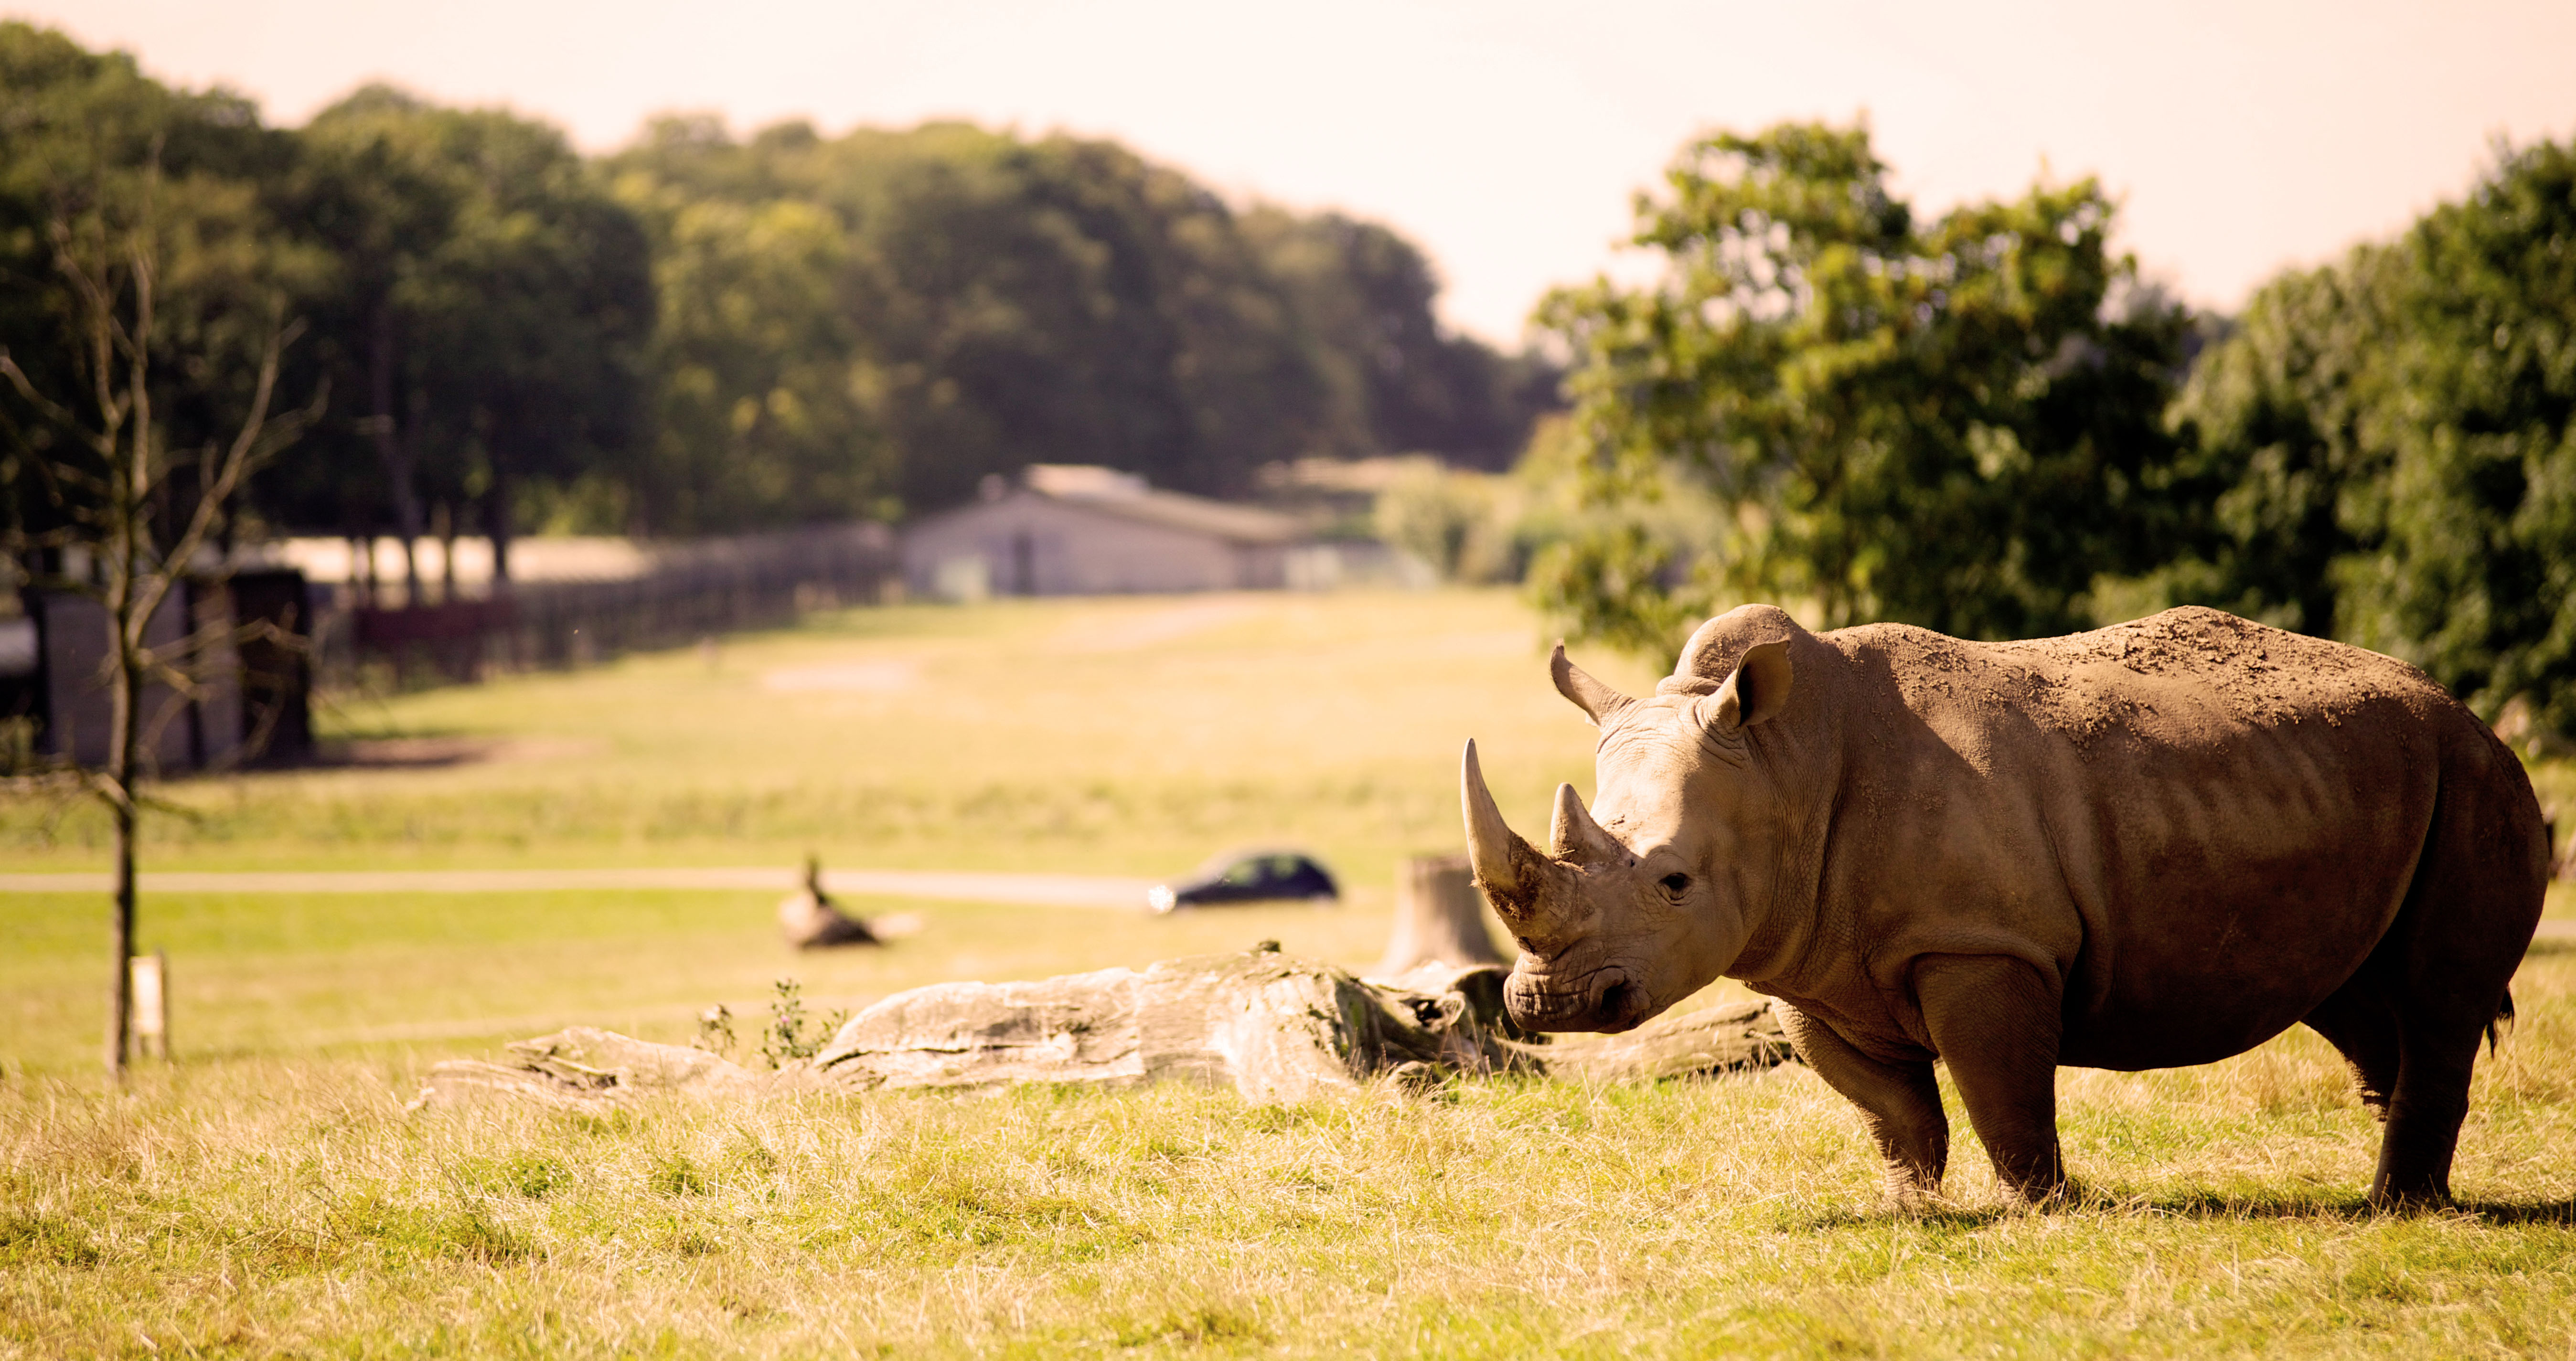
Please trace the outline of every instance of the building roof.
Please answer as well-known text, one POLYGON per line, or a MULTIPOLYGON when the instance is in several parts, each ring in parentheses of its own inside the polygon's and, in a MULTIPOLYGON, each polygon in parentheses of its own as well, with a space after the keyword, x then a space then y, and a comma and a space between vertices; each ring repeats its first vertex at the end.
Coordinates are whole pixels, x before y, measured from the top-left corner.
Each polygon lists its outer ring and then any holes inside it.
MULTIPOLYGON (((1152 488, 1139 476, 1093 466, 1035 464, 1026 469, 1021 487, 988 499, 987 505, 1022 499, 1037 499, 1094 511, 1107 516, 1207 535, 1239 544, 1281 544, 1299 542, 1311 536, 1306 526, 1295 518, 1262 509, 1152 488)), ((970 513, 979 508, 970 505, 932 519, 970 513)))

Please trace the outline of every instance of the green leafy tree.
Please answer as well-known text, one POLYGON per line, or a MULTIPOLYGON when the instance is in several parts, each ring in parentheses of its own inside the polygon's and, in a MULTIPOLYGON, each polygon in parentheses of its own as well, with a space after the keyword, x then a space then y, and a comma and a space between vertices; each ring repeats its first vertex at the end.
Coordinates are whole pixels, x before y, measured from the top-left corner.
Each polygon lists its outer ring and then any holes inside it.
POLYGON ((868 408, 868 372, 859 362, 855 322, 846 304, 848 240, 835 217, 811 203, 781 198, 749 206, 717 200, 681 202, 656 218, 656 273, 663 314, 655 351, 659 404, 651 471, 639 481, 639 519, 661 533, 732 529, 830 518, 887 518, 894 474, 868 408))
POLYGON ((364 406, 320 430, 312 454, 278 490, 278 519, 416 539, 438 519, 455 529, 471 519, 499 545, 502 571, 519 501, 532 484, 558 486, 591 477, 622 483, 643 436, 654 301, 645 231, 553 128, 499 111, 444 109, 387 87, 367 87, 317 116, 299 137, 303 153, 293 191, 296 209, 340 259, 342 288, 320 316, 322 358, 343 389, 367 394, 364 406), (356 476, 372 458, 374 477, 356 476))
POLYGON ((1455 465, 1501 470, 1523 451, 1537 417, 1556 406, 1558 372, 1533 354, 1506 357, 1473 338, 1449 333, 1438 322, 1434 307, 1440 284, 1430 260, 1411 242, 1387 227, 1330 212, 1304 216, 1266 205, 1243 216, 1242 228, 1271 275, 1279 281, 1303 345, 1324 385, 1327 404, 1315 451, 1354 456, 1402 452, 1432 453, 1455 465))
POLYGON ((2576 731, 2576 158, 2570 146, 2544 144, 2507 155, 2465 203, 2445 205, 2420 222, 2398 245, 2407 263, 2396 307, 2402 340, 2394 350, 2385 440, 2391 461, 2384 499, 2366 509, 2386 517, 2380 552, 2342 565, 2342 626, 2356 640, 2405 655, 2492 715, 2515 696, 2532 696, 2550 727, 2576 731))
POLYGON ((2284 273, 2258 292, 2221 340, 2202 354, 2169 414, 2184 443, 2182 482, 2209 489, 2211 511, 2195 539, 2175 543, 2175 557, 2135 584, 2133 612, 2179 603, 2207 604, 2319 637, 2336 633, 2335 563, 2361 546, 2356 528, 2381 521, 2389 464, 2384 445, 2369 433, 2367 414, 2388 379, 2378 359, 2397 334, 2391 289, 2401 260, 2383 247, 2363 247, 2339 267, 2284 273))
POLYGON ((614 192, 645 221, 653 242, 660 320, 654 344, 657 417, 649 461, 636 478, 637 520, 659 532, 703 532, 833 519, 894 517, 898 469, 871 407, 877 383, 862 350, 856 251, 842 216, 791 188, 773 169, 779 159, 795 160, 814 140, 799 134, 738 147, 713 120, 668 118, 619 160, 614 192))
POLYGON ((2235 330, 2205 358, 2174 411, 2204 478, 2222 484, 2215 539, 2202 554, 2168 569, 2160 587, 2168 598, 2206 600, 2360 643, 2413 661, 2492 718, 2519 697, 2548 728, 2576 732, 2576 279, 2576 149, 2547 143, 2504 151, 2467 200, 2435 209, 2393 244, 2365 246, 2329 268, 2282 276, 2260 291, 2235 330))
POLYGON ((2133 262, 2106 249, 2115 208, 2092 181, 2037 187, 2017 202, 1969 204, 1926 224, 1890 190, 1865 130, 1788 123, 1751 137, 1720 133, 1690 145, 1667 174, 1667 194, 1639 200, 1638 244, 1663 252, 1664 277, 1641 289, 1602 280, 1550 295, 1539 315, 1574 351, 1575 425, 1595 456, 1597 497, 1649 496, 1661 470, 1676 465, 1706 479, 1732 523, 1723 559, 1697 561, 1686 580, 1640 536, 1609 534, 1588 545, 1560 594, 1597 580, 1605 594, 1573 617, 1613 636, 1663 636, 1656 619, 1696 613, 1733 594, 1802 601, 1828 626, 1891 618, 1974 638, 2028 636, 2088 625, 2096 577, 2145 570, 2186 519, 2162 412, 2178 380, 2191 330, 2188 314, 2137 284, 2133 262))
POLYGON ((1690 467, 1669 461, 1616 496, 1602 495, 1602 478, 1587 443, 1566 416, 1542 419, 1514 473, 1523 507, 1512 532, 1526 567, 1521 577, 1535 606, 1575 636, 1599 640, 1619 649, 1652 656, 1671 655, 1712 608, 1704 588, 1693 576, 1693 565, 1716 560, 1731 542, 1729 508, 1690 467))
POLYGON ((421 373, 428 394, 424 426, 444 454, 448 485, 460 499, 481 490, 481 527, 496 543, 496 571, 507 573, 506 546, 530 492, 593 483, 630 486, 648 448, 651 345, 657 318, 650 239, 635 214, 612 197, 599 174, 573 151, 558 129, 493 110, 445 112, 449 153, 471 173, 454 232, 429 261, 422 282, 421 373))
MULTIPOLYGON (((744 456, 753 468, 794 468, 829 491, 802 508, 932 508, 970 498, 983 479, 1036 461, 1097 462, 1143 473, 1160 485, 1223 495, 1246 491, 1261 464, 1297 456, 1425 450, 1494 467, 1509 459, 1552 390, 1552 373, 1441 332, 1430 309, 1437 285, 1420 253, 1389 230, 1329 215, 1307 219, 1266 208, 1239 215, 1190 179, 1109 143, 1058 136, 1034 141, 954 123, 823 138, 805 123, 783 123, 737 141, 710 118, 661 119, 612 163, 620 193, 654 224, 663 301, 664 442, 652 477, 713 509, 722 463, 744 456), (795 239, 756 263, 743 250, 745 235, 794 227, 795 239)), ((748 490, 726 515, 793 515, 796 509, 748 490)))
POLYGON ((1143 473, 1159 484, 1219 495, 1245 490, 1254 467, 1313 447, 1317 380, 1290 339, 1285 305, 1235 232, 1231 212, 1205 189, 1112 144, 1054 137, 1034 144, 968 127, 934 125, 905 134, 854 134, 829 148, 834 175, 823 191, 850 219, 869 265, 862 294, 869 362, 882 377, 880 417, 903 451, 906 502, 927 508, 968 498, 982 477, 1036 461, 1099 463, 1143 473))
POLYGON ((450 235, 464 190, 438 152, 429 114, 421 102, 388 87, 371 85, 323 111, 299 135, 301 158, 289 190, 296 216, 337 257, 339 285, 320 307, 320 368, 336 377, 347 396, 341 415, 322 430, 297 478, 272 488, 271 504, 286 509, 286 518, 367 534, 390 528, 403 544, 406 586, 417 601, 421 585, 414 543, 429 528, 419 463, 425 452, 420 425, 428 397, 413 354, 424 262, 450 235), (375 466, 370 476, 358 449, 372 453, 375 466))

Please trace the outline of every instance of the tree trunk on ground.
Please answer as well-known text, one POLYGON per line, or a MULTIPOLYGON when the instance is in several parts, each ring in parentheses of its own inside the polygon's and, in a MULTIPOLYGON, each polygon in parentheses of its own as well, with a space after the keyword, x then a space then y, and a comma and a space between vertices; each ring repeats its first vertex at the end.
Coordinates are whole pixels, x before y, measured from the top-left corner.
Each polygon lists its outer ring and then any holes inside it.
POLYGON ((1768 1003, 1756 1000, 1727 1004, 1677 1016, 1665 1015, 1622 1035, 1562 1036, 1534 1052, 1550 1076, 1583 1080, 1642 1081, 1773 1066, 1795 1060, 1794 1050, 1768 1003))
POLYGON ((1338 969, 1258 949, 1248 953, 1166 961, 1143 970, 1113 969, 1022 983, 947 982, 890 996, 849 1019, 815 1057, 764 1074, 704 1052, 580 1028, 512 1045, 514 1063, 451 1061, 435 1065, 417 1104, 451 1104, 489 1092, 592 1107, 674 1089, 728 1097, 774 1092, 920 1087, 986 1089, 1036 1082, 1127 1088, 1166 1078, 1233 1087, 1250 1101, 1297 1101, 1386 1077, 1410 1088, 1457 1075, 1534 1072, 1586 1081, 1651 1080, 1767 1068, 1795 1058, 1774 1016, 1759 1002, 1658 1019, 1625 1036, 1520 1043, 1502 1012, 1502 969, 1422 969, 1401 980, 1361 981, 1338 969))
POLYGON ((1487 906, 1473 883, 1465 856, 1411 857, 1398 872, 1396 918, 1387 950, 1371 977, 1392 979, 1434 962, 1458 968, 1482 964, 1506 965, 1512 961, 1495 946, 1486 924, 1487 906))

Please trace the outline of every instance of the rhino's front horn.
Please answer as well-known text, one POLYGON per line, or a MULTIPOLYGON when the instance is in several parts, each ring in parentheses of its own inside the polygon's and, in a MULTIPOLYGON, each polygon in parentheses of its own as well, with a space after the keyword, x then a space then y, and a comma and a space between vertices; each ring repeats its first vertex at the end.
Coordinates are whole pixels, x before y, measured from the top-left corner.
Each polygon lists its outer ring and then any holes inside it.
POLYGON ((1473 740, 1466 744, 1462 766, 1462 797, 1471 866, 1476 880, 1498 911, 1508 918, 1525 917, 1533 904, 1544 877, 1544 863, 1535 849, 1508 827, 1482 775, 1473 740))
POLYGON ((1622 865, 1634 862, 1627 848, 1593 820, 1571 784, 1560 784, 1556 794, 1551 832, 1550 855, 1582 866, 1622 865))

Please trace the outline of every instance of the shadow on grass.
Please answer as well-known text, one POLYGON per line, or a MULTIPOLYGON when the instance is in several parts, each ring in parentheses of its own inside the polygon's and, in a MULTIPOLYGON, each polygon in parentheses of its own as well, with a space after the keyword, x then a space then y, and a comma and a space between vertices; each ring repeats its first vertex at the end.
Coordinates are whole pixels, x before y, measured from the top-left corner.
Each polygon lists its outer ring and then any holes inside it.
MULTIPOLYGON (((2442 1209, 2383 1210, 2373 1207, 2364 1195, 2303 1192, 2125 1194, 2110 1188, 2078 1188, 2059 1208, 2073 1212, 2209 1220, 2313 1219, 2350 1221, 2428 1217, 2459 1217, 2500 1227, 2529 1225, 2576 1227, 2576 1198, 2547 1201, 2458 1201, 2442 1209)), ((1838 1211, 1784 1221, 1784 1227, 1827 1230, 1906 1224, 1937 1230, 1966 1230, 2048 1211, 1996 1205, 1979 1207, 1953 1206, 1909 1210, 1890 1207, 1871 1212, 1838 1211)))
POLYGON ((1902 1209, 1891 1207, 1872 1212, 1832 1211, 1817 1215, 1784 1217, 1781 1222, 1783 1228, 1818 1230, 1856 1229, 1901 1224, 1939 1230, 1966 1230, 1979 1228, 2032 1213, 2026 1210, 1998 1205, 1984 1208, 1948 1207, 1937 1209, 1902 1209))
POLYGON ((2470 1201, 2458 1203, 2453 1211, 2491 1223, 2501 1225, 2544 1225, 2576 1228, 2576 1198, 2545 1202, 2490 1202, 2470 1201))

